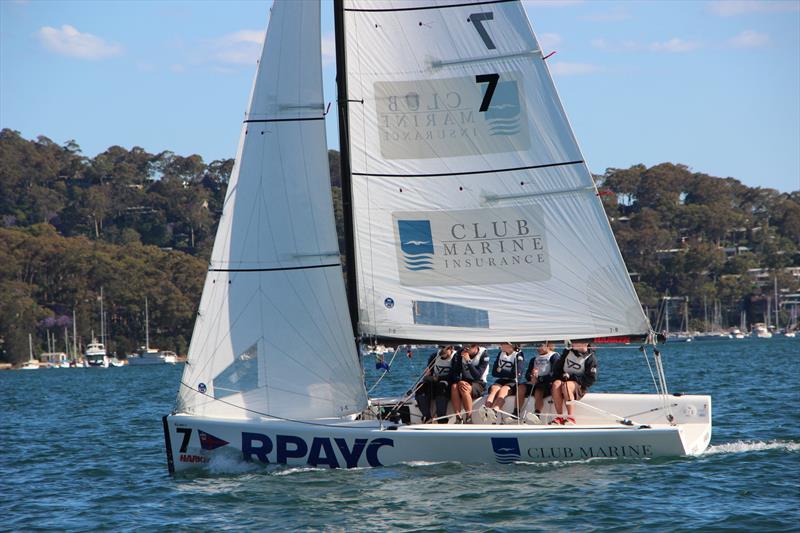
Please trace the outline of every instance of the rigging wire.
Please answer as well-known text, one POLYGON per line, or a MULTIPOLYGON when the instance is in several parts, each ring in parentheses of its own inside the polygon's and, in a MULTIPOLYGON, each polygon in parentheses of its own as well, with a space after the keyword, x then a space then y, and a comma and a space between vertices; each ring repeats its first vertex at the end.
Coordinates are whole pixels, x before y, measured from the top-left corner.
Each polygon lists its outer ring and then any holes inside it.
MULTIPOLYGON (((358 429, 360 426, 353 426, 337 424, 326 424, 317 422, 313 422, 305 420, 299 420, 270 414, 252 409, 217 398, 199 390, 187 384, 181 380, 180 385, 185 387, 197 393, 210 399, 210 400, 219 402, 238 409, 265 417, 278 420, 313 426, 358 429)), ((174 411, 172 414, 176 414, 174 411)))

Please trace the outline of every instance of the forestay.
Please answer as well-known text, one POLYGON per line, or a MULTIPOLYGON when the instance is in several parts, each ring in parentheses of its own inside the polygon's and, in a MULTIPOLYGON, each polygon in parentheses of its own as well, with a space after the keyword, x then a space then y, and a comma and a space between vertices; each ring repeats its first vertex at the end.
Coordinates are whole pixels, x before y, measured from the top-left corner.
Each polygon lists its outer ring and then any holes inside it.
POLYGON ((320 8, 318 2, 275 2, 218 230, 179 395, 179 412, 228 418, 268 415, 297 418, 331 417, 358 412, 366 406, 366 396, 347 306, 333 215, 323 115, 320 38, 320 8))
POLYGON ((540 48, 521 4, 517 1, 411 0, 345 0, 345 34, 360 332, 382 338, 488 342, 642 334, 649 329, 590 175, 560 102, 540 48))

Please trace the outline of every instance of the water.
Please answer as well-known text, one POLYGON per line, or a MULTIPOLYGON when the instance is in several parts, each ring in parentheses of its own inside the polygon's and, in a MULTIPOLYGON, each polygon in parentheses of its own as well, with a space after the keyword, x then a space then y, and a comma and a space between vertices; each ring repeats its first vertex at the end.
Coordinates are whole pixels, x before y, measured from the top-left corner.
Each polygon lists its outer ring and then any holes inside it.
MULTIPOLYGON (((405 465, 378 469, 334 470, 278 467, 264 468, 237 462, 211 464, 214 473, 177 478, 167 476, 160 417, 172 408, 182 367, 169 366, 0 372, 0 398, 4 410, 0 423, 0 481, 0 530, 127 530, 162 531, 211 529, 359 531, 382 529, 406 531, 462 530, 495 531, 544 530, 667 530, 671 529, 797 531, 800 514, 800 389, 796 378, 800 354, 800 338, 670 344, 663 348, 668 382, 673 392, 707 393, 713 395, 714 431, 711 448, 701 457, 642 460, 596 460, 542 464, 466 466, 454 463, 405 465)), ((600 376, 594 391, 650 391, 653 384, 641 354, 634 349, 603 348, 600 352, 600 376)), ((372 395, 398 394, 406 390, 428 355, 420 352, 410 362, 402 353, 372 395)), ((379 374, 367 359, 367 386, 372 386, 379 374)))

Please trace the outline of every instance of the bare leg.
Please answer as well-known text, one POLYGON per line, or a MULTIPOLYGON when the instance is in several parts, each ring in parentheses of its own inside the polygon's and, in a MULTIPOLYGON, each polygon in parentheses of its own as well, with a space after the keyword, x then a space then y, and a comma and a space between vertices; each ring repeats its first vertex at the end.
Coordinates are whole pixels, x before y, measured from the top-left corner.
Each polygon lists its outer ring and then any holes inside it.
POLYGON ((509 392, 511 388, 507 385, 503 385, 499 390, 493 403, 492 407, 496 410, 501 410, 505 402, 505 399, 509 392))
POLYGON ((524 403, 525 398, 528 392, 528 385, 521 384, 517 386, 516 396, 517 412, 519 416, 522 416, 521 410, 524 403))
POLYGON ((501 387, 500 385, 494 384, 490 387, 488 396, 485 405, 488 409, 489 408, 493 407, 494 399, 501 387))
POLYGON ((557 414, 561 415, 563 410, 564 400, 562 389, 563 382, 560 380, 555 380, 552 385, 551 392, 554 402, 554 406, 557 414))
POLYGON ((462 381, 458 383, 459 387, 459 393, 461 397, 465 411, 466 411, 465 416, 471 416, 473 407, 473 402, 471 392, 472 386, 469 382, 462 381))
POLYGON ((534 407, 536 414, 540 413, 543 407, 544 399, 544 391, 540 388, 534 390, 534 407))
MULTIPOLYGON (((577 397, 576 391, 578 384, 572 381, 569 381, 564 384, 565 388, 565 396, 568 401, 571 401, 577 397)), ((574 405, 570 403, 567 403, 567 412, 568 416, 572 417, 574 413, 574 405)))
POLYGON ((459 391, 461 382, 451 384, 450 393, 451 401, 453 406, 454 412, 456 416, 460 416, 462 407, 461 402, 461 397, 459 391))

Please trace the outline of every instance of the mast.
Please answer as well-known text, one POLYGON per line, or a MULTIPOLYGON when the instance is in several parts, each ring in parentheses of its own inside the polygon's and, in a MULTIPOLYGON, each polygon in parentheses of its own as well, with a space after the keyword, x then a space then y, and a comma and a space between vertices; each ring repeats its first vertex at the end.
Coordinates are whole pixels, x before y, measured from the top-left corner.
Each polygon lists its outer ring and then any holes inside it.
POLYGON ((77 337, 76 314, 75 309, 73 309, 73 359, 77 362, 78 358, 77 337))
POLYGON ((778 331, 780 326, 779 323, 779 301, 777 283, 777 275, 772 279, 774 279, 774 288, 775 310, 775 326, 776 332, 778 331))
POLYGON ((104 309, 103 292, 103 288, 101 285, 100 298, 100 325, 101 329, 100 332, 100 341, 105 347, 105 340, 104 317, 104 309))
POLYGON ((684 302, 684 320, 685 330, 684 330, 688 335, 689 331, 689 322, 688 301, 688 296, 686 296, 684 302))
POLYGON ((146 335, 145 352, 149 351, 149 318, 148 303, 148 299, 149 298, 145 297, 145 317, 146 335))
POLYGON ((347 84, 346 55, 344 25, 344 0, 334 0, 334 15, 336 58, 336 72, 338 116, 340 155, 340 167, 345 239, 346 285, 348 303, 354 336, 358 337, 358 307, 354 234, 352 207, 352 194, 349 137, 349 108, 347 84))

